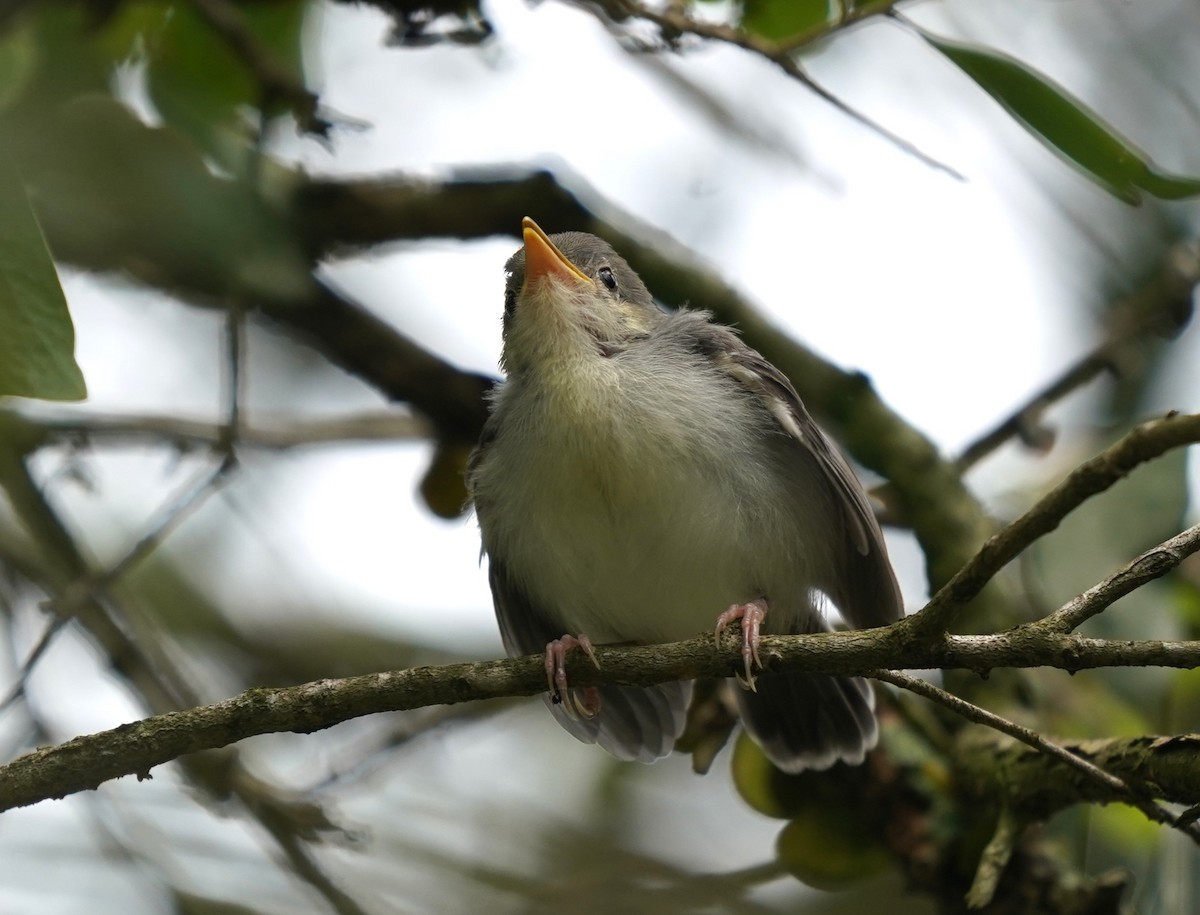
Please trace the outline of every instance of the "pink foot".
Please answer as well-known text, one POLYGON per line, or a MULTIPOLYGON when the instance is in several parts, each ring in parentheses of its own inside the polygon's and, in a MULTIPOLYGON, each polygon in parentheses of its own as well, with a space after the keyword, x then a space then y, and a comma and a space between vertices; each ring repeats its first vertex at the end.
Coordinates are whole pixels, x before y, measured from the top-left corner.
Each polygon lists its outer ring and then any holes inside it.
POLYGON ((768 604, 766 598, 757 598, 745 604, 731 606, 718 617, 713 638, 718 642, 725 628, 734 621, 739 621, 742 634, 742 646, 741 651, 746 675, 738 674, 737 679, 744 688, 756 690, 754 668, 763 666, 759 655, 760 627, 768 611, 768 604))
POLYGON ((569 687, 565 664, 568 653, 575 648, 582 650, 596 667, 600 669, 591 640, 585 635, 576 636, 566 635, 547 644, 545 651, 545 667, 548 685, 554 702, 562 704, 567 713, 573 717, 593 718, 600 711, 600 698, 598 689, 594 687, 585 687, 580 690, 573 690, 569 687))

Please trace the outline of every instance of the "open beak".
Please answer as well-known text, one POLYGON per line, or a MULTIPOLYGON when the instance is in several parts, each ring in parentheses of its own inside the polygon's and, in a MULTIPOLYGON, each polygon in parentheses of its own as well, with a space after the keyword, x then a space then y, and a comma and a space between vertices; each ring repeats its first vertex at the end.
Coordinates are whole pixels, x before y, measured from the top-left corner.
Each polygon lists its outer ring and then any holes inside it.
POLYGON ((549 277, 554 277, 563 282, 584 283, 591 286, 594 282, 564 256, 540 227, 529 216, 522 219, 526 271, 524 284, 527 289, 549 277))

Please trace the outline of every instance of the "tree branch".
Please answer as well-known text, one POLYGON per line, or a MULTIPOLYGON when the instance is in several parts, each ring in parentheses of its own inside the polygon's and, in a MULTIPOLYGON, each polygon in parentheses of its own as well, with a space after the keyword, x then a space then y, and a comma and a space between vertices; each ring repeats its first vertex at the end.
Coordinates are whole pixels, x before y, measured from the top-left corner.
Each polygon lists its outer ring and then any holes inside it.
MULTIPOLYGON (((251 736, 268 733, 316 731, 361 715, 503 697, 535 695, 546 690, 544 658, 535 654, 522 658, 409 669, 278 689, 253 689, 220 703, 160 715, 30 753, 0 768, 0 811, 93 788, 110 779, 132 774, 148 777, 151 768, 186 754, 221 747, 251 736)), ((1020 630, 989 636, 952 636, 937 644, 923 646, 904 637, 906 620, 884 629, 763 637, 761 651, 767 671, 799 670, 844 675, 867 675, 892 666, 962 668, 983 672, 999 667, 1055 666, 1070 670, 1111 666, 1163 666, 1189 668, 1200 666, 1200 641, 1171 642, 1086 639, 1072 634, 1033 633, 1020 630)), ((731 632, 715 647, 710 633, 668 645, 596 648, 600 671, 587 662, 570 664, 571 683, 581 686, 612 684, 637 686, 702 677, 731 677, 742 663, 739 636, 731 632)), ((1200 801, 1200 791, 1178 799, 1185 804, 1200 801)))
MULTIPOLYGON (((183 447, 215 447, 221 443, 223 428, 221 423, 188 419, 171 415, 108 414, 73 408, 39 406, 24 405, 18 410, 0 410, 5 422, 22 425, 41 445, 66 440, 83 439, 121 445, 166 444, 183 447)), ((259 420, 253 425, 238 425, 236 447, 277 451, 333 444, 426 440, 433 433, 430 425, 414 414, 394 410, 359 413, 335 417, 259 420)))
POLYGON ((962 610, 1003 567, 1037 539, 1055 529, 1065 516, 1089 498, 1110 487, 1139 465, 1174 448, 1200 441, 1200 414, 1173 415, 1141 424, 1104 452, 1076 468, 1055 488, 1021 516, 989 539, 974 557, 962 567, 913 620, 915 629, 921 637, 948 630, 962 610))
POLYGON ((1087 620, 1097 615, 1119 599, 1150 581, 1160 577, 1183 562, 1189 556, 1200 550, 1200 525, 1196 525, 1144 553, 1119 571, 1076 597, 1052 614, 1034 623, 1028 624, 1029 628, 1060 632, 1071 632, 1087 620))

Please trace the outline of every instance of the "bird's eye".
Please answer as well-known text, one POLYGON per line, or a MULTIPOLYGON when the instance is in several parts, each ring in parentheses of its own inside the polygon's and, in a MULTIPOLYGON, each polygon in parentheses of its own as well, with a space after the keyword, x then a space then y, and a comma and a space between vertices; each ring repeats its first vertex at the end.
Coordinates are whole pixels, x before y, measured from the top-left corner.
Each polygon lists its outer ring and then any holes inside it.
POLYGON ((615 276, 610 266, 605 265, 600 267, 597 273, 599 280, 609 290, 616 290, 618 284, 615 276))

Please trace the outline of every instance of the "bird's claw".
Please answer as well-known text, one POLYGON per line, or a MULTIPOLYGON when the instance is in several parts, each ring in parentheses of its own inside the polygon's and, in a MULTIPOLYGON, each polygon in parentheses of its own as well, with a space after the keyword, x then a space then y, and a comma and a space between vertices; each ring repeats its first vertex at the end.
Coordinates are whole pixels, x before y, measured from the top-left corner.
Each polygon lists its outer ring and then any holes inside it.
POLYGON ((745 671, 744 675, 739 671, 736 676, 740 686, 756 692, 756 680, 755 667, 761 669, 763 665, 759 654, 760 632, 761 626, 769 608, 765 598, 757 598, 747 603, 732 605, 718 617, 713 638, 718 643, 725 628, 734 621, 739 621, 742 635, 741 653, 745 671))
POLYGON ((583 651, 596 668, 600 668, 591 640, 585 635, 581 634, 577 636, 565 635, 548 643, 545 650, 545 668, 549 690, 555 703, 561 703, 565 711, 572 717, 594 718, 600 709, 600 696, 597 687, 585 687, 576 691, 569 687, 566 669, 566 657, 570 651, 577 648, 583 651))

